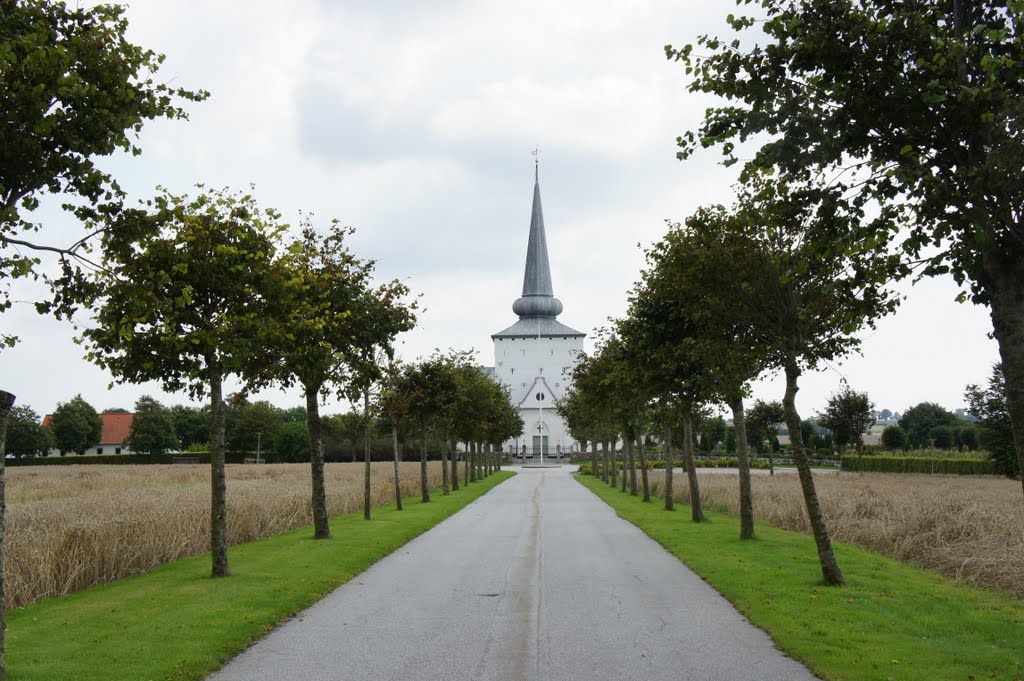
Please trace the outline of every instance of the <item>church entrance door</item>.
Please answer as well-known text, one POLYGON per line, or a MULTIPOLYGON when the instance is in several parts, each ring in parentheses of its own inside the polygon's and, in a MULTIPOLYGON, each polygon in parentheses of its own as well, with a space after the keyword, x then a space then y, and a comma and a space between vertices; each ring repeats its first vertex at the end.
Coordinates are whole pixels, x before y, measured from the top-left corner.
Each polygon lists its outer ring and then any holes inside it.
POLYGON ((542 452, 543 456, 549 456, 548 441, 548 436, 537 436, 533 436, 533 450, 535 455, 542 452))

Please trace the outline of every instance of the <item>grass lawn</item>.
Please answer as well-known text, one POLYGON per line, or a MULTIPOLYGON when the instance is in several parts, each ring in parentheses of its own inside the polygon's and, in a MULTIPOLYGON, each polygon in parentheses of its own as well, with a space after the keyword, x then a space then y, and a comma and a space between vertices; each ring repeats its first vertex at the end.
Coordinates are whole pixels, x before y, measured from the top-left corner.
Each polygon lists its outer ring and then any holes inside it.
POLYGON ((435 492, 429 505, 421 503, 418 497, 403 500, 406 509, 399 513, 393 506, 374 509, 373 520, 364 522, 361 511, 331 520, 332 540, 314 540, 309 526, 229 549, 231 578, 210 579, 210 557, 206 554, 157 567, 149 573, 8 612, 7 650, 8 678, 12 681, 68 681, 192 680, 204 678, 286 618, 308 606, 394 550, 445 519, 514 473, 502 472, 445 497, 435 492))
POLYGON ((834 546, 848 584, 842 588, 823 585, 812 536, 757 524, 755 541, 740 541, 738 518, 708 512, 706 523, 692 523, 688 506, 678 504, 675 512, 666 512, 660 500, 648 504, 615 490, 589 475, 577 479, 613 507, 620 516, 633 523, 688 565, 731 602, 754 624, 766 630, 784 652, 804 662, 818 675, 827 680, 966 681, 989 679, 1024 680, 1024 601, 952 582, 942 577, 848 544, 834 546))

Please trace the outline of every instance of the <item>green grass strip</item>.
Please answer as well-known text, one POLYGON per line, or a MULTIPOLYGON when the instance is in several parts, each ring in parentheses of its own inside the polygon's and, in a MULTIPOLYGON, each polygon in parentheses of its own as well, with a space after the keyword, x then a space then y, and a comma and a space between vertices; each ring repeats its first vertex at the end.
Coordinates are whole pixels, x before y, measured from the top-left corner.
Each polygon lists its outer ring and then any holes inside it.
POLYGON ((311 525, 229 549, 231 578, 210 579, 210 557, 206 554, 163 565, 148 573, 59 598, 42 601, 8 613, 7 661, 10 681, 61 681, 198 680, 213 672, 283 620, 304 609, 396 549, 439 523, 513 474, 503 471, 449 495, 432 494, 432 502, 423 505, 417 497, 403 500, 406 509, 398 513, 393 506, 374 509, 372 521, 363 520, 361 511, 331 519, 332 540, 313 540, 311 525))
MULTIPOLYGON (((675 512, 666 512, 660 502, 647 503, 611 488, 592 476, 578 476, 578 480, 609 504, 623 518, 640 528, 691 568, 737 607, 752 623, 768 632, 782 651, 803 662, 822 678, 834 681, 881 680, 913 681, 1024 679, 1024 602, 1009 596, 953 582, 941 576, 846 543, 834 547, 848 585, 841 587, 827 587, 822 580, 812 536, 758 524, 756 540, 740 541, 738 518, 709 512, 707 523, 692 523, 688 506, 679 504, 675 512)), ((722 641, 722 651, 727 652, 729 641, 722 641)))

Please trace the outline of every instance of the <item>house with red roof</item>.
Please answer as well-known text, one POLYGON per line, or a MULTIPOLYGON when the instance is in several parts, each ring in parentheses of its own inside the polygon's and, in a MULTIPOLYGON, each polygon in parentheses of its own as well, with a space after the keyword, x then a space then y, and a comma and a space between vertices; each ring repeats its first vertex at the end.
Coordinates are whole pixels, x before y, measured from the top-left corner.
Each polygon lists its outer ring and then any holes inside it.
MULTIPOLYGON (((99 443, 85 451, 86 455, 105 454, 132 454, 131 450, 124 445, 130 431, 134 416, 130 413, 102 413, 98 415, 102 422, 102 430, 99 443)), ((53 414, 45 414, 41 425, 45 428, 52 424, 53 414)), ((51 449, 48 455, 53 456, 62 454, 59 449, 51 449)))

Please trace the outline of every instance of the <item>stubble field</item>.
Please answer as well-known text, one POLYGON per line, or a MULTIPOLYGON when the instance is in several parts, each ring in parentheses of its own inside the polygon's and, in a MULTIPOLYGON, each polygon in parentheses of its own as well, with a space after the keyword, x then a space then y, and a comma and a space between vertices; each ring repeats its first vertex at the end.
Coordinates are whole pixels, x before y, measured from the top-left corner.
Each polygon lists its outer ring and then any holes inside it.
MULTIPOLYGON (((7 510, 4 576, 8 607, 15 607, 148 571, 157 565, 209 550, 210 474, 209 465, 89 466, 14 467, 7 470, 7 510)), ((311 523, 311 486, 309 465, 227 465, 229 544, 242 543, 311 523)), ((362 509, 364 464, 327 464, 326 470, 328 512, 332 516, 362 509)), ((374 463, 373 468, 372 505, 377 506, 394 501, 393 463, 374 463)), ((401 471, 403 495, 420 495, 419 463, 403 463, 401 471)), ((429 486, 441 485, 440 462, 429 463, 429 486)))
MULTIPOLYGON (((815 476, 816 489, 829 530, 835 540, 849 542, 940 573, 953 579, 1003 591, 1018 598, 1024 598, 1024 504, 1020 482, 1003 478, 975 476, 944 476, 842 473, 815 476)), ((755 518, 777 527, 809 533, 810 529, 796 472, 765 476, 752 476, 755 518)), ((708 509, 738 516, 739 498, 737 474, 699 474, 702 504, 708 509)), ((674 498, 688 504, 690 497, 685 474, 675 473, 674 498)), ((651 471, 652 492, 664 496, 663 472, 651 471)))

